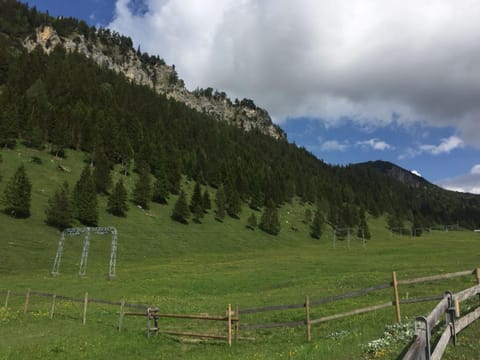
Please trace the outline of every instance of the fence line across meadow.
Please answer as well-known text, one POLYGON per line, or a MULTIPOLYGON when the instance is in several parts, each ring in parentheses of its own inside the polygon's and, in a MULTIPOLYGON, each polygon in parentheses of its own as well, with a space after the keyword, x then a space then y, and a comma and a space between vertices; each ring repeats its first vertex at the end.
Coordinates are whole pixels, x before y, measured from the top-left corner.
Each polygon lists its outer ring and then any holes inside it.
MULTIPOLYGON (((305 301, 301 303, 241 309, 236 304, 234 312, 230 304, 226 307, 225 315, 215 316, 204 314, 197 315, 185 314, 162 314, 157 307, 142 304, 128 303, 124 301, 113 301, 89 298, 88 291, 83 298, 76 298, 52 293, 28 290, 24 292, 12 291, 8 290, 3 292, 6 296, 4 309, 8 309, 9 297, 14 296, 25 296, 23 311, 27 315, 30 298, 34 296, 51 298, 50 316, 53 320, 55 309, 55 303, 57 299, 75 302, 83 304, 83 310, 82 323, 86 323, 88 303, 93 303, 116 306, 120 308, 119 315, 120 316, 118 329, 121 330, 125 316, 133 315, 138 316, 145 316, 148 324, 152 321, 155 325, 147 326, 147 336, 152 332, 158 334, 159 330, 158 321, 162 318, 197 320, 221 321, 227 323, 228 335, 189 333, 178 331, 160 331, 168 334, 182 336, 194 336, 202 338, 226 339, 231 346, 232 339, 243 339, 238 336, 239 331, 249 331, 273 328, 306 326, 307 342, 311 341, 311 326, 317 324, 374 311, 390 307, 395 307, 396 322, 401 322, 401 305, 428 302, 444 299, 444 294, 404 299, 400 299, 398 293, 399 286, 437 281, 475 275, 477 284, 480 284, 480 267, 476 269, 452 273, 408 279, 397 280, 397 273, 392 272, 392 282, 375 285, 345 293, 326 297, 310 301, 309 296, 305 295, 305 301), (317 319, 310 319, 310 310, 314 307, 342 300, 353 298, 393 287, 393 300, 322 317, 317 319), (293 321, 262 323, 240 323, 240 315, 254 314, 297 309, 305 308, 304 319, 293 321), (126 312, 125 308, 140 310, 135 312, 126 312)), ((477 286, 477 293, 480 293, 480 286, 477 286)))

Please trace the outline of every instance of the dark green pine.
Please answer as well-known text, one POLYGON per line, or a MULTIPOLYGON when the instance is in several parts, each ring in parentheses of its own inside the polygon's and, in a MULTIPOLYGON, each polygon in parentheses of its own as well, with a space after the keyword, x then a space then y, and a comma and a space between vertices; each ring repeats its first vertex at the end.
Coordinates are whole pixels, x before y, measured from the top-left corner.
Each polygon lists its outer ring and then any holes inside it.
POLYGON ((207 188, 205 190, 202 197, 203 208, 205 212, 206 212, 211 209, 212 205, 211 204, 210 195, 207 188))
POLYGON ((107 194, 112 185, 112 178, 111 173, 110 162, 102 149, 97 149, 95 153, 95 165, 93 173, 97 193, 107 194))
POLYGON ((133 192, 133 202, 138 205, 145 209, 148 209, 148 203, 150 199, 151 184, 150 177, 150 171, 148 165, 144 164, 139 169, 140 172, 133 192))
POLYGON ((193 213, 198 207, 203 213, 203 202, 200 183, 197 181, 195 184, 190 203, 190 209, 193 213))
POLYGON ((319 240, 323 232, 324 221, 324 217, 320 209, 318 208, 317 208, 314 214, 313 219, 310 226, 310 233, 311 237, 319 240))
POLYGON ((47 208, 45 212, 46 216, 45 222, 49 225, 57 228, 60 230, 64 230, 64 229, 72 226, 74 219, 74 213, 72 204, 70 196, 70 192, 68 183, 66 181, 62 184, 61 184, 52 197, 48 199, 48 204, 47 208))
POLYGON ((127 202, 128 198, 128 194, 121 178, 116 184, 111 194, 108 199, 107 207, 107 211, 116 216, 126 216, 126 212, 128 211, 128 204, 127 202))
POLYGON ((162 204, 167 204, 169 195, 169 187, 168 180, 166 176, 165 172, 162 172, 158 174, 157 173, 156 178, 154 183, 153 190, 152 201, 162 204))
POLYGON ((187 203, 185 191, 181 190, 178 198, 176 202, 172 211, 171 217, 172 219, 181 223, 187 224, 188 223, 188 219, 190 216, 190 211, 187 203))
POLYGON ((259 225, 260 229, 272 235, 277 235, 280 231, 280 224, 277 209, 273 201, 269 200, 262 214, 261 220, 259 225))
POLYGON ((89 165, 86 165, 83 170, 80 177, 75 186, 73 196, 73 200, 76 213, 76 218, 83 224, 87 226, 97 226, 98 222, 98 206, 95 182, 89 165))
POLYGON ((32 185, 27 175, 26 170, 22 163, 7 183, 4 191, 3 202, 5 206, 4 209, 6 213, 16 218, 26 218, 30 216, 31 193, 32 185))

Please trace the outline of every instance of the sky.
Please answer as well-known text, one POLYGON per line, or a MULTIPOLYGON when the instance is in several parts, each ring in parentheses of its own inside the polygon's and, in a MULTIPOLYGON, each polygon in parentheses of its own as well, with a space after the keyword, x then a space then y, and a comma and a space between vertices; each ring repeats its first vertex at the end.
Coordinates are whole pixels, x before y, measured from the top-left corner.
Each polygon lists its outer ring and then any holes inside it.
POLYGON ((92 25, 108 27, 132 38, 136 47, 165 59, 168 64, 174 64, 179 75, 190 89, 211 87, 226 92, 232 98, 249 98, 269 112, 273 120, 286 131, 288 140, 306 148, 319 158, 329 163, 342 165, 373 160, 391 161, 424 177, 431 182, 452 190, 480 193, 480 21, 480 2, 476 0, 147 0, 35 0, 28 3, 55 16, 74 16, 85 20, 92 25))

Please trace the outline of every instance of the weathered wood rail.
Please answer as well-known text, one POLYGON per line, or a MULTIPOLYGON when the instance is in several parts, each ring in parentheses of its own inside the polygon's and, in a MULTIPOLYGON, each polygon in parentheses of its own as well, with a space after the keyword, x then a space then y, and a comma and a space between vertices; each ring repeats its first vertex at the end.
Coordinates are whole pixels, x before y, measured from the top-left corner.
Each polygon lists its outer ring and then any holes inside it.
MULTIPOLYGON (((423 283, 457 278, 475 274, 478 285, 480 282, 480 269, 471 270, 439 275, 422 277, 411 279, 397 279, 397 274, 392 272, 392 282, 375 285, 341 294, 326 297, 311 301, 308 295, 305 296, 305 301, 301 303, 241 309, 236 304, 234 312, 229 304, 225 315, 217 316, 206 315, 161 313, 157 311, 150 314, 150 319, 156 323, 152 328, 157 333, 164 333, 176 336, 188 336, 226 340, 230 346, 233 340, 244 339, 253 339, 249 337, 240 337, 238 332, 274 328, 306 326, 307 341, 311 341, 311 326, 330 321, 371 312, 395 306, 395 314, 397 322, 401 322, 401 305, 441 300, 429 316, 425 320, 425 326, 429 329, 433 328, 452 305, 444 295, 435 295, 404 299, 400 299, 398 290, 399 286, 423 283), (353 298, 383 290, 393 288, 392 298, 385 302, 330 315, 315 319, 311 318, 310 309, 317 306, 353 298), (157 322, 162 318, 226 322, 226 329, 223 334, 205 334, 194 332, 185 332, 174 330, 160 329, 157 322), (280 322, 258 323, 240 323, 240 315, 257 314, 278 311, 291 310, 305 308, 304 317, 297 320, 280 322)), ((23 306, 24 314, 28 311, 31 296, 51 297, 50 318, 54 318, 55 305, 56 301, 61 300, 83 303, 82 323, 86 324, 87 307, 89 303, 95 303, 120 307, 120 315, 118 329, 122 328, 125 316, 145 316, 149 322, 148 305, 128 303, 123 300, 119 302, 89 298, 88 293, 82 298, 77 298, 49 293, 27 290, 27 292, 5 291, 6 297, 4 309, 8 309, 9 299, 13 296, 25 296, 25 301, 23 306), (125 309, 137 309, 126 313, 125 309)), ((421 336, 419 328, 417 334, 412 344, 412 348, 407 352, 405 359, 423 359, 421 353, 426 353, 426 346, 430 344, 425 336, 421 336)), ((479 317, 479 309, 456 322, 456 332, 458 332, 479 317)), ((478 286, 460 292, 453 295, 459 303, 480 292, 478 286)), ((440 345, 436 345, 439 352, 450 337, 442 334, 440 345)), ((147 325, 147 335, 151 334, 147 325)))
POLYGON ((426 296, 407 299, 400 299, 398 293, 398 287, 400 286, 445 280, 474 275, 478 277, 479 269, 471 270, 445 274, 408 279, 397 280, 397 275, 394 271, 392 274, 392 282, 375 285, 365 288, 341 294, 310 301, 307 295, 304 303, 277 305, 245 309, 240 309, 239 314, 253 314, 306 308, 305 319, 293 321, 266 323, 248 324, 243 324, 239 325, 239 330, 254 330, 290 327, 307 326, 307 342, 311 338, 310 331, 310 326, 346 317, 363 314, 394 306, 397 323, 401 321, 401 317, 400 306, 410 304, 433 301, 443 299, 443 295, 426 296), (388 288, 393 288, 393 301, 383 303, 356 309, 315 319, 310 319, 310 308, 313 307, 338 301, 357 297, 388 288))
POLYGON ((238 306, 234 307, 236 311, 232 312, 231 304, 228 304, 225 316, 221 316, 189 314, 180 314, 160 313, 158 308, 149 308, 144 312, 124 312, 121 307, 118 330, 121 331, 125 316, 145 316, 147 319, 147 337, 153 332, 156 334, 161 333, 177 336, 185 336, 202 338, 226 340, 231 347, 232 343, 232 339, 238 340, 238 328, 237 324, 239 320, 238 313, 238 306), (202 333, 184 332, 173 330, 159 330, 159 320, 162 318, 185 319, 191 320, 214 321, 226 322, 226 335, 208 334, 202 333), (154 321, 154 327, 151 327, 151 321, 154 321))
MULTIPOLYGON (((460 319, 456 320, 457 313, 459 308, 458 304, 463 302, 470 298, 480 295, 480 281, 477 275, 477 280, 479 284, 454 294, 446 292, 443 298, 426 318, 422 317, 417 318, 417 321, 423 322, 423 327, 416 327, 414 338, 408 350, 404 355, 403 360, 440 360, 446 348, 452 338, 455 344, 457 334, 473 322, 480 318, 480 306, 476 309, 460 319), (431 350, 431 333, 433 328, 442 321, 443 316, 446 316, 445 324, 445 328, 438 341, 433 352, 431 350)), ((478 268, 475 273, 478 275, 478 268)))

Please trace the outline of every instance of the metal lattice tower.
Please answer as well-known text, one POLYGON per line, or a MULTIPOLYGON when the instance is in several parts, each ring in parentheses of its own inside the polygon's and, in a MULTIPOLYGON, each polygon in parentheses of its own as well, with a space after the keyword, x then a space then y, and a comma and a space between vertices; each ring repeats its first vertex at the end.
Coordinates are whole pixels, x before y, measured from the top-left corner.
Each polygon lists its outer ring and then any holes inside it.
POLYGON ((69 228, 64 230, 61 234, 56 255, 55 258, 53 268, 51 274, 54 276, 59 275, 59 271, 64 248, 65 238, 66 235, 75 236, 85 233, 85 235, 80 263, 79 275, 82 276, 86 275, 87 264, 90 242, 90 234, 93 233, 103 235, 108 234, 112 234, 111 249, 109 267, 109 278, 111 279, 115 277, 116 273, 116 262, 117 240, 117 230, 113 227, 88 227, 84 228, 69 228))
POLYGON ((88 254, 90 242, 90 228, 87 227, 85 231, 86 235, 85 235, 80 263, 80 267, 79 274, 80 276, 84 276, 86 273, 88 254))

